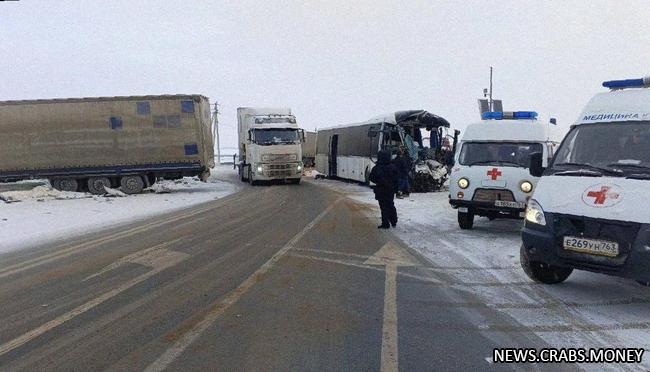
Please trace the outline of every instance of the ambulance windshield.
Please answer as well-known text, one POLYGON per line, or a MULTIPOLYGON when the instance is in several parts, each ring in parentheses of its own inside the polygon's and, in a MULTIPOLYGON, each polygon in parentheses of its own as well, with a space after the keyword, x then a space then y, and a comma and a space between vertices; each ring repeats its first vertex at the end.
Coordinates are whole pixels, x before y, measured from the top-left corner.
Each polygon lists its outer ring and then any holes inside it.
POLYGON ((507 166, 528 167, 531 153, 543 152, 542 144, 538 143, 497 142, 465 142, 462 147, 459 160, 460 165, 496 165, 507 166))
POLYGON ((609 123, 584 124, 575 127, 569 133, 558 150, 552 168, 557 171, 574 170, 570 168, 588 168, 592 172, 603 171, 613 175, 628 176, 640 173, 646 174, 650 172, 650 122, 613 122, 609 123))

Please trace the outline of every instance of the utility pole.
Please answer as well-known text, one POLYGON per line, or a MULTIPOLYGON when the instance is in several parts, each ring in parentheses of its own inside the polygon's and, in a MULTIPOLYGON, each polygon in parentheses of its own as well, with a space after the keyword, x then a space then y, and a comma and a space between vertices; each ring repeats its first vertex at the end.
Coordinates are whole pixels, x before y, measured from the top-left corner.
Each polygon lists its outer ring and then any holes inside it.
POLYGON ((490 66, 489 88, 489 90, 484 88, 484 97, 488 97, 488 105, 489 111, 494 111, 494 107, 493 96, 493 68, 494 67, 490 66))
POLYGON ((217 165, 221 165, 220 147, 219 134, 219 128, 218 130, 219 125, 219 121, 218 117, 219 113, 218 102, 215 102, 212 120, 213 120, 213 138, 215 138, 217 151, 217 165))

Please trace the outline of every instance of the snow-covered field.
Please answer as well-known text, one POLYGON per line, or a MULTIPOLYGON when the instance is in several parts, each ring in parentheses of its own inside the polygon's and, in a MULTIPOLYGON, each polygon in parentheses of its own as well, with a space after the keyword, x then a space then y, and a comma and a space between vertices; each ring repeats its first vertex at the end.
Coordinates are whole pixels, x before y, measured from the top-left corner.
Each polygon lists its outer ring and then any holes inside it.
POLYGON ((24 182, 0 185, 0 253, 21 249, 64 237, 69 237, 105 228, 114 225, 138 220, 223 197, 236 191, 239 183, 231 166, 216 167, 207 183, 191 178, 154 184, 153 190, 146 193, 124 197, 114 196, 94 196, 86 193, 62 192, 55 190, 42 182, 24 182))
MULTIPOLYGON (((633 281, 576 270, 565 283, 551 286, 532 283, 520 267, 519 258, 521 221, 509 220, 493 220, 477 217, 472 231, 460 230, 456 220, 456 211, 449 206, 446 192, 413 194, 408 198, 395 200, 399 218, 397 229, 390 229, 403 241, 430 261, 432 274, 451 288, 472 293, 483 303, 509 316, 522 325, 520 329, 503 329, 504 325, 487 323, 483 326, 488 330, 511 332, 530 330, 555 347, 625 347, 650 349, 650 288, 643 287, 633 281)), ((360 185, 328 180, 310 181, 343 192, 353 199, 370 206, 369 214, 379 222, 379 211, 371 189, 360 185)), ((632 370, 650 370, 650 358, 644 357, 644 366, 624 366, 632 370)), ((587 369, 602 370, 603 365, 581 365, 587 369)), ((463 304, 470 308, 478 304, 463 304)))

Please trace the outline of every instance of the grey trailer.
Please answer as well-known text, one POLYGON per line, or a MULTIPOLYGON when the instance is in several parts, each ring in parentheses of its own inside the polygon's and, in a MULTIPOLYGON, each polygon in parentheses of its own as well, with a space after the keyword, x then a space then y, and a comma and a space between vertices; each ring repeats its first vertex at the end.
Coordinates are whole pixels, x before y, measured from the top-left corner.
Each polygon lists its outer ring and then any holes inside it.
POLYGON ((48 178, 54 187, 68 191, 88 190, 93 193, 101 194, 105 192, 105 187, 120 187, 125 193, 137 193, 160 178, 173 179, 189 176, 198 176, 205 181, 209 175, 210 168, 214 167, 214 144, 211 128, 209 99, 201 95, 160 95, 150 96, 108 97, 10 101, 0 102, 0 130, 3 140, 0 149, 0 183, 39 178, 48 178))

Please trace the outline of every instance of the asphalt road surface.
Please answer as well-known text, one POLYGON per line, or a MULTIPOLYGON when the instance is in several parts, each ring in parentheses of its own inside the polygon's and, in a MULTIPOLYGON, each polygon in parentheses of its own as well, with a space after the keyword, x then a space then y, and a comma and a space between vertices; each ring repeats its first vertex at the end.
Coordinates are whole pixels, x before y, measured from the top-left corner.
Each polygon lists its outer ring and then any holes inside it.
POLYGON ((441 272, 427 269, 430 264, 407 248, 389 232, 376 229, 377 221, 366 218, 360 205, 331 190, 306 182, 300 185, 250 186, 228 197, 185 210, 40 247, 0 256, 0 370, 224 370, 406 371, 512 369, 513 365, 490 364, 493 347, 545 347, 544 342, 489 306, 455 306, 459 303, 476 303, 479 299, 450 285, 441 272), (481 328, 486 323, 503 325, 498 331, 481 328))

